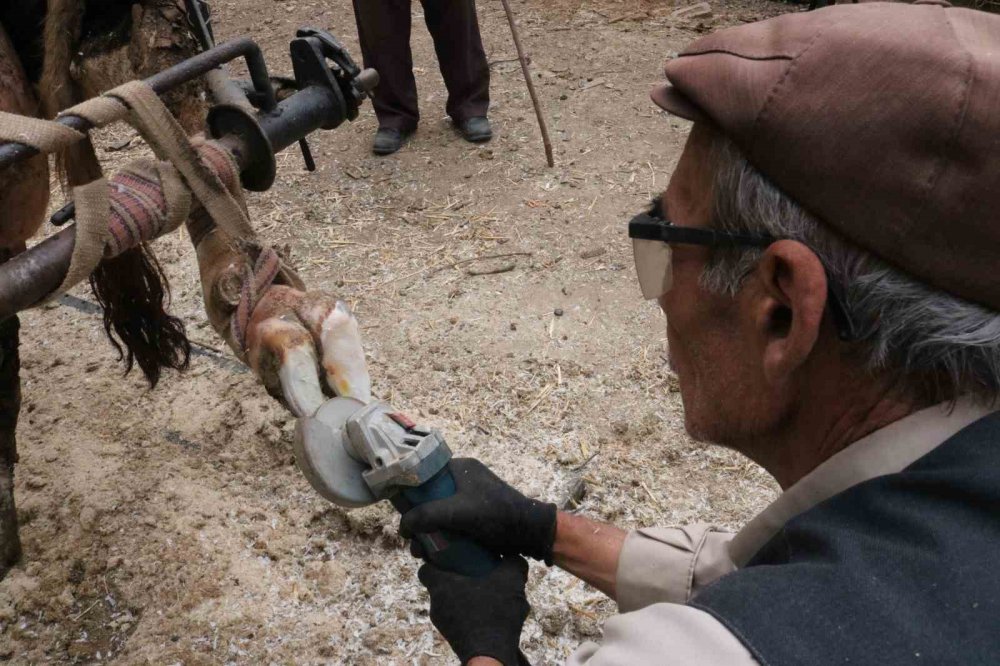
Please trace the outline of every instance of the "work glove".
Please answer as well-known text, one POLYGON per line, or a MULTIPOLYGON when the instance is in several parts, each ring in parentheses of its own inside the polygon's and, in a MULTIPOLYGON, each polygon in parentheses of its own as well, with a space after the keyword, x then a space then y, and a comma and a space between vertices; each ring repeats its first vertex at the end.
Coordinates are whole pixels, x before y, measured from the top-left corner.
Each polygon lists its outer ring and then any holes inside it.
MULTIPOLYGON (((505 555, 525 555, 552 565, 552 550, 555 538, 557 509, 554 504, 529 499, 499 478, 478 460, 470 458, 455 458, 449 464, 457 489, 453 496, 418 505, 403 515, 400 524, 400 535, 411 540, 415 534, 445 531, 466 537, 495 552, 505 555)), ((411 541, 411 552, 418 557, 425 557, 418 540, 411 541)))
POLYGON ((444 637, 463 665, 473 658, 479 656, 492 657, 506 666, 516 666, 527 663, 519 649, 520 634, 530 609, 525 592, 528 568, 527 562, 522 557, 512 556, 503 559, 500 565, 489 574, 482 577, 469 577, 449 572, 430 564, 423 564, 418 573, 420 582, 426 587, 430 595, 430 617, 433 624, 444 637))

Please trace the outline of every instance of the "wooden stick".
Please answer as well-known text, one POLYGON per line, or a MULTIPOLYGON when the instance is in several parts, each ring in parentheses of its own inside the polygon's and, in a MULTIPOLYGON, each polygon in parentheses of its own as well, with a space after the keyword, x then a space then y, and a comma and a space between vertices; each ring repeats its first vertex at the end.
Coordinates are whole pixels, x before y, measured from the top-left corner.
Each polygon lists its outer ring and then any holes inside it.
POLYGON ((538 122, 542 137, 547 163, 550 168, 555 166, 553 151, 539 101, 531 79, 526 58, 523 51, 512 11, 507 0, 501 0, 510 26, 516 51, 538 122))

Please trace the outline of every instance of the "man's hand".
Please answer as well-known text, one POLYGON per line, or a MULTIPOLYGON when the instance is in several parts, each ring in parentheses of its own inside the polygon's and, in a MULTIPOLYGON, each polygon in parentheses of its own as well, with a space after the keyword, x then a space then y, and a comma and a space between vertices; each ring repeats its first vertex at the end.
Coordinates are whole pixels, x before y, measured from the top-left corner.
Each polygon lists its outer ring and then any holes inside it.
MULTIPOLYGON (((403 515, 400 525, 400 535, 411 540, 415 534, 447 531, 467 537, 495 552, 507 555, 525 555, 552 565, 552 550, 556 532, 556 506, 527 498, 500 479, 478 460, 469 458, 455 458, 449 464, 458 491, 450 497, 419 505, 403 515)), ((411 543, 411 552, 422 557, 418 542, 411 543)))
POLYGON ((519 655, 520 632, 530 609, 525 593, 528 565, 522 557, 505 557, 500 565, 487 576, 474 578, 448 572, 427 563, 419 569, 419 580, 430 592, 430 617, 433 624, 445 638, 462 663, 466 664, 475 657, 491 657, 505 666, 516 666, 521 663, 519 655))

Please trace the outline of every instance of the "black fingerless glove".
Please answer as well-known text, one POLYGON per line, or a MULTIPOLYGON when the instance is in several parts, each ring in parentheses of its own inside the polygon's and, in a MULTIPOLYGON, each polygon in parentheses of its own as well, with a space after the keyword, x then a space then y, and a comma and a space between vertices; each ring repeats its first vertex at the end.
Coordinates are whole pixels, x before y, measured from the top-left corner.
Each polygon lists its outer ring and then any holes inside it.
POLYGON ((476 656, 492 657, 506 666, 516 666, 523 663, 519 648, 520 635, 530 607, 525 594, 528 566, 522 557, 505 557, 500 565, 487 576, 476 578, 458 575, 425 563, 419 570, 419 580, 430 592, 430 617, 433 624, 445 638, 463 665, 476 656))
POLYGON ((401 519, 400 534, 410 540, 415 534, 445 531, 466 537, 495 552, 507 555, 524 555, 542 561, 551 566, 553 545, 555 540, 557 508, 554 504, 529 499, 499 478, 478 460, 469 458, 457 458, 448 463, 456 484, 456 493, 450 497, 419 505, 406 513, 401 519))

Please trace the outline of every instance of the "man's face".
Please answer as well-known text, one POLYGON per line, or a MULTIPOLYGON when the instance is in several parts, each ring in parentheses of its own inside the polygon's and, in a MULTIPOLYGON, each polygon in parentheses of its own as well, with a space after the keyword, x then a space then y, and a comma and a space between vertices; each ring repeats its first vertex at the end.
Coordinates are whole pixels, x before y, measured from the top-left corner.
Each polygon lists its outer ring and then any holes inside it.
MULTIPOLYGON (((666 316, 670 366, 678 376, 685 412, 686 429, 692 437, 741 449, 740 442, 756 433, 763 424, 756 415, 768 413, 767 389, 759 363, 761 350, 756 348, 750 308, 741 306, 741 298, 712 294, 701 287, 700 278, 710 256, 710 250, 705 247, 677 244, 672 249, 673 285, 658 301, 666 316)), ((663 197, 663 217, 680 226, 711 227, 712 206, 713 164, 710 150, 713 130, 702 125, 695 125, 663 197)))

